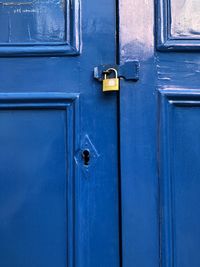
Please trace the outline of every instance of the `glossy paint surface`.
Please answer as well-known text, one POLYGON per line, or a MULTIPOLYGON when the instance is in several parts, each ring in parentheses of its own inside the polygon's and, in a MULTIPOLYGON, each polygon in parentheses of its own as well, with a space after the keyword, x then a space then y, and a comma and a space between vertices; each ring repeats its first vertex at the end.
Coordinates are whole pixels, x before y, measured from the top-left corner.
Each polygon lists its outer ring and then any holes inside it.
POLYGON ((48 0, 44 1, 20 1, 17 0, 13 1, 6 1, 1 3, 0 8, 0 14, 1 34, 0 43, 9 43, 7 44, 20 43, 51 42, 59 42, 64 41, 65 37, 65 1, 48 0))
POLYGON ((199 13, 200 15, 200 8, 199 1, 197 0, 183 0, 181 1, 171 0, 171 35, 176 38, 180 37, 187 38, 195 38, 199 39, 200 37, 200 18, 199 13))
POLYGON ((80 22, 81 14, 81 10, 80 1, 60 0, 41 1, 37 0, 31 1, 4 1, 0 3, 0 29, 1 33, 0 40, 0 56, 18 56, 47 55, 51 56, 56 55, 78 55, 81 51, 81 20, 80 22))
POLYGON ((121 81, 120 101, 120 123, 121 155, 121 176, 122 198, 122 238, 123 244, 122 248, 123 252, 123 267, 141 266, 142 267, 159 267, 159 261, 158 196, 158 182, 156 164, 156 141, 157 122, 156 113, 156 94, 154 63, 154 8, 153 1, 139 0, 134 1, 126 0, 121 0, 119 5, 120 19, 120 62, 123 63, 130 60, 139 60, 140 64, 140 70, 139 81, 135 83, 131 82, 121 81))
POLYGON ((1 166, 1 174, 0 185, 1 189, 0 200, 0 247, 1 251, 0 256, 0 261, 2 266, 14 266, 18 267, 51 265, 66 266, 67 236, 67 229, 66 225, 67 219, 67 204, 66 200, 67 190, 66 157, 65 134, 66 122, 64 110, 23 110, 18 109, 14 111, 10 110, 0 110, 0 122, 3 126, 1 130, 0 137, 1 152, 0 156, 1 166), (45 122, 45 127, 41 127, 45 122))
POLYGON ((199 120, 199 107, 200 91, 192 88, 188 89, 184 88, 178 90, 168 88, 168 90, 164 89, 160 90, 159 99, 162 104, 160 110, 161 117, 160 124, 160 155, 161 159, 160 164, 160 177, 161 215, 161 238, 162 266, 182 266, 186 267, 193 266, 198 266, 200 262, 199 252, 198 254, 200 240, 199 233, 200 214, 199 205, 199 194, 200 190, 199 173, 200 173, 198 152, 199 150, 199 133, 200 129, 199 120))
POLYGON ((199 236, 200 214, 199 206, 200 196, 199 137, 200 129, 199 118, 200 88, 199 83, 200 79, 199 64, 200 60, 199 49, 199 35, 188 29, 198 29, 200 23, 195 18, 198 12, 198 6, 193 13, 184 11, 181 7, 195 6, 196 1, 173 1, 151 0, 137 1, 122 0, 120 4, 119 12, 120 16, 120 59, 122 63, 135 59, 140 61, 140 77, 138 82, 134 84, 121 81, 120 102, 121 177, 122 197, 122 213, 123 267, 139 266, 144 267, 154 266, 171 267, 181 267, 200 266, 199 248, 200 240, 199 236), (174 25, 174 36, 170 36, 171 14, 179 20, 179 12, 185 19, 181 22, 174 25))
MULTIPOLYGON (((103 95, 101 88, 101 84, 93 78, 93 67, 102 64, 115 63, 115 1, 93 1, 87 0, 82 2, 81 11, 82 22, 81 33, 75 30, 80 17, 72 11, 70 19, 72 33, 68 37, 74 45, 77 40, 81 39, 82 48, 77 56, 61 56, 57 54, 46 45, 42 46, 43 55, 47 52, 46 56, 41 57, 39 52, 31 50, 31 56, 25 52, 35 48, 23 45, 23 51, 19 51, 17 46, 9 46, 8 57, 0 57, 0 122, 1 126, 0 179, 0 237, 0 266, 9 267, 45 266, 54 267, 70 267, 119 266, 119 229, 118 194, 118 155, 117 128, 117 103, 115 94, 103 95), (86 166, 81 156, 84 149, 89 147, 91 155, 91 165, 86 166)), ((79 1, 73 1, 72 5, 79 5, 79 1)), ((54 11, 51 18, 54 19, 54 11)))
POLYGON ((155 7, 156 15, 155 19, 156 23, 155 27, 156 31, 155 30, 156 37, 157 49, 163 51, 199 50, 200 50, 200 44, 199 11, 199 4, 197 0, 191 1, 182 0, 177 1, 173 0, 161 0, 155 2, 155 7))

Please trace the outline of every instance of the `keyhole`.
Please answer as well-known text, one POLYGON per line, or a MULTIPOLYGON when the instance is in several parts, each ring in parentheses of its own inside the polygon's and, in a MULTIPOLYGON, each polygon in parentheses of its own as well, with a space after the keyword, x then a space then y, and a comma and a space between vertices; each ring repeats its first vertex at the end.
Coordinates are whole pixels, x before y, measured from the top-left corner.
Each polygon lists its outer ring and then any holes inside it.
POLYGON ((89 165, 90 157, 90 151, 87 149, 86 149, 82 152, 83 162, 84 160, 84 165, 87 166, 89 165))

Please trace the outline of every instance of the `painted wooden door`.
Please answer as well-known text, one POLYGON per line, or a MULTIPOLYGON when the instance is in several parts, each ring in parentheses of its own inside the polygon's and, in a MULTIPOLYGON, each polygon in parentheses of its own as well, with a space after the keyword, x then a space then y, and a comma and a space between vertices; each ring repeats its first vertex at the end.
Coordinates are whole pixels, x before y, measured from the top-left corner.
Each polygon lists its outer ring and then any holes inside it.
POLYGON ((122 213, 123 267, 154 267, 158 266, 169 267, 200 267, 200 158, 199 154, 200 148, 200 43, 200 5, 198 0, 119 0, 120 24, 120 59, 121 63, 131 60, 140 60, 140 80, 134 84, 121 81, 120 103, 121 157, 122 213))
POLYGON ((70 267, 119 266, 118 195, 118 178, 117 103, 115 94, 103 95, 100 84, 93 77, 93 69, 100 64, 115 63, 116 52, 115 37, 115 12, 116 8, 115 1, 73 0, 13 1, 5 0, 0 3, 0 267, 70 267))

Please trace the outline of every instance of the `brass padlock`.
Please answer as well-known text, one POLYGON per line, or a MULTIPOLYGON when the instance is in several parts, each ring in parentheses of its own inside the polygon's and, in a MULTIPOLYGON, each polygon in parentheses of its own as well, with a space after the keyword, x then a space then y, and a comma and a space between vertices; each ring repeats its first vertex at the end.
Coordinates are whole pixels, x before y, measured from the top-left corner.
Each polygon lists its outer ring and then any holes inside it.
POLYGON ((103 92, 114 91, 119 91, 119 80, 117 70, 113 68, 109 68, 106 72, 104 76, 103 85, 103 92), (107 73, 110 73, 113 72, 115 73, 115 78, 107 78, 107 73))

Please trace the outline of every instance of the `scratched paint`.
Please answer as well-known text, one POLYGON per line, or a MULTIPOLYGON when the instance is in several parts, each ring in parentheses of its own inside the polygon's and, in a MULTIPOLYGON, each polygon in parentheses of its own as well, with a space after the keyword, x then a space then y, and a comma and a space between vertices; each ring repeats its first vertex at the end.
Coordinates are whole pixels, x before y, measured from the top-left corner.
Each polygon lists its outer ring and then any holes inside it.
POLYGON ((171 33, 173 37, 177 37, 186 38, 190 37, 191 38, 198 38, 199 40, 200 30, 200 15, 199 17, 200 11, 200 7, 199 0, 181 0, 179 1, 175 0, 171 0, 171 33))
POLYGON ((36 0, 32 1, 22 0, 20 1, 1 1, 0 4, 0 43, 6 44, 27 43, 46 43, 59 42, 61 43, 65 41, 65 0, 36 0))

